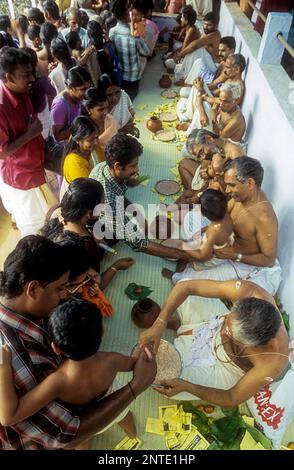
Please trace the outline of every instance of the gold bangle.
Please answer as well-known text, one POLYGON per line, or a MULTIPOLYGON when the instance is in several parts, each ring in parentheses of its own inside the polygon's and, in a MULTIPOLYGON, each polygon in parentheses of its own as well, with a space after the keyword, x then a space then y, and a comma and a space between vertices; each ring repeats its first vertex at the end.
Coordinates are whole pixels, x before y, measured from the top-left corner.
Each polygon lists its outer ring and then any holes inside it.
POLYGON ((118 269, 113 266, 111 266, 110 269, 114 271, 116 274, 118 271, 118 269))

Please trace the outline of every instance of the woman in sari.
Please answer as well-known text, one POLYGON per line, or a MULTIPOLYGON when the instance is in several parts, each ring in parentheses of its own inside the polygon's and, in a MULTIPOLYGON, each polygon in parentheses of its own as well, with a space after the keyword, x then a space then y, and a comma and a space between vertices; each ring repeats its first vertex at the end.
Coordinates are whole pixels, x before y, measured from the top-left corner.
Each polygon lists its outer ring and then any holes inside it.
POLYGON ((104 150, 107 143, 118 131, 119 127, 112 115, 108 112, 109 108, 109 104, 106 95, 101 91, 96 88, 90 88, 87 92, 83 104, 84 113, 94 122, 98 130, 98 136, 99 134, 98 142, 95 148, 92 152, 93 160, 94 164, 105 160, 104 154, 104 150))

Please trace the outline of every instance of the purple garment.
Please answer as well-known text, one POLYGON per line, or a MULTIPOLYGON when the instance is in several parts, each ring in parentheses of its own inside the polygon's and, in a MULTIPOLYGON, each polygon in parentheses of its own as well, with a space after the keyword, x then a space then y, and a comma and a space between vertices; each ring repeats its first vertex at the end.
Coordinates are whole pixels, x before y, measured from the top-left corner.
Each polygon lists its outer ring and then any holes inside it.
POLYGON ((65 97, 61 94, 54 98, 51 109, 51 125, 62 125, 64 129, 69 128, 75 118, 80 115, 80 110, 81 106, 80 102, 74 104, 65 99, 65 97))
POLYGON ((32 92, 30 96, 35 112, 38 113, 42 112, 46 108, 47 102, 47 96, 56 97, 56 91, 48 78, 48 77, 43 76, 37 78, 32 92))

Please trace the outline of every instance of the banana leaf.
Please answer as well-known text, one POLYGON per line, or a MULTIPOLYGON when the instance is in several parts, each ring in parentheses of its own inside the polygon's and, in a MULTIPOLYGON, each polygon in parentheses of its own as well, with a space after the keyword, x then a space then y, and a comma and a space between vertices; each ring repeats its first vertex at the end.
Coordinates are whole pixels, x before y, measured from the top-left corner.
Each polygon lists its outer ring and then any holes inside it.
POLYGON ((257 443, 259 442, 265 449, 270 450, 272 447, 272 442, 262 433, 256 428, 246 423, 245 422, 245 426, 246 428, 253 438, 257 443))
POLYGON ((149 296, 151 292, 153 292, 150 288, 142 285, 138 285, 134 283, 130 283, 124 291, 130 300, 139 301, 143 300, 149 296))
POLYGON ((236 441, 239 436, 240 431, 245 428, 245 423, 240 415, 235 415, 233 416, 228 416, 215 421, 212 423, 210 428, 212 437, 214 438, 221 444, 226 448, 230 448, 234 445, 236 441))
POLYGON ((186 413, 192 413, 192 423, 204 437, 206 437, 211 435, 210 429, 209 418, 202 412, 196 409, 191 403, 187 402, 182 402, 178 405, 181 406, 186 413))

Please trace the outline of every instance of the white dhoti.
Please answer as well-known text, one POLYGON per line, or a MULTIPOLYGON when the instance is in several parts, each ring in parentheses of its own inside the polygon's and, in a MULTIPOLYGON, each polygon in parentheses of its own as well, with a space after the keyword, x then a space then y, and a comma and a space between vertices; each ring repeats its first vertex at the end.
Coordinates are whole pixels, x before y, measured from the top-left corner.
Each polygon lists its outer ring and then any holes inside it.
POLYGON ((200 271, 196 271, 189 263, 182 273, 175 273, 172 278, 172 282, 176 283, 183 280, 192 280, 202 279, 222 281, 231 280, 248 280, 258 285, 263 288, 272 295, 275 295, 282 279, 281 273, 283 272, 277 259, 272 267, 258 267, 242 263, 237 263, 230 260, 225 260, 222 264, 200 271))
POLYGON ((198 59, 202 59, 203 61, 210 69, 215 70, 215 65, 213 60, 211 56, 204 47, 200 47, 202 48, 197 49, 191 53, 185 56, 181 63, 175 65, 174 69, 175 71, 175 80, 178 81, 182 79, 186 79, 193 66, 194 62, 198 59))
MULTIPOLYGON (((181 356, 183 366, 181 371, 180 378, 195 384, 225 390, 232 388, 244 375, 244 371, 231 361, 231 359, 224 350, 220 333, 223 319, 218 317, 224 314, 227 310, 223 303, 217 299, 198 299, 198 310, 194 312, 194 325, 191 327, 185 323, 193 321, 191 317, 191 308, 189 313, 187 308, 179 310, 181 321, 186 324, 180 328, 179 334, 174 343, 181 356), (211 307, 215 313, 211 316, 208 312, 211 312, 211 307), (185 332, 190 333, 181 336, 185 332)), ((194 400, 198 397, 187 392, 183 392, 171 398, 178 400, 194 400)))
POLYGON ((21 237, 38 233, 41 228, 44 224, 46 215, 49 209, 58 202, 46 183, 38 187, 27 190, 22 190, 14 188, 2 182, 1 187, 1 196, 5 207, 9 206, 9 210, 13 215, 16 224, 21 234, 21 237))

